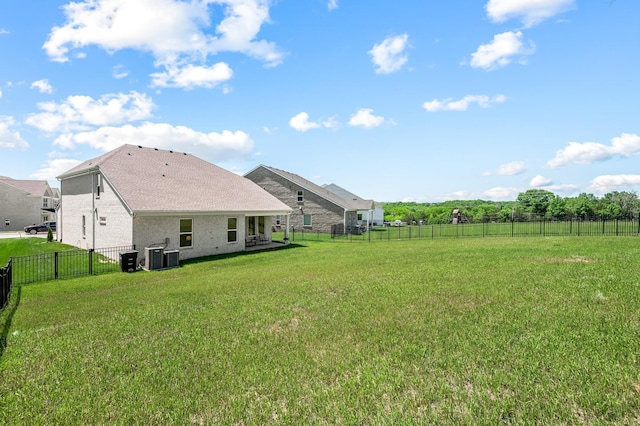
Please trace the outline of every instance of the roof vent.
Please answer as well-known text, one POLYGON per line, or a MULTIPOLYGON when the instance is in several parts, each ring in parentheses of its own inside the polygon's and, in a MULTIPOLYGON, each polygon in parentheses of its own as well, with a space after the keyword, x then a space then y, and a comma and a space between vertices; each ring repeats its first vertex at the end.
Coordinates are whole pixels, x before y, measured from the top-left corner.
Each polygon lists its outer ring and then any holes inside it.
POLYGON ((187 154, 188 153, 184 153, 182 154, 186 156, 187 154))
POLYGON ((171 150, 168 151, 171 153, 173 153, 173 151, 171 150))
POLYGON ((142 146, 140 145, 138 145, 138 148, 142 148, 142 146))
POLYGON ((158 148, 154 148, 155 151, 158 151, 158 148))

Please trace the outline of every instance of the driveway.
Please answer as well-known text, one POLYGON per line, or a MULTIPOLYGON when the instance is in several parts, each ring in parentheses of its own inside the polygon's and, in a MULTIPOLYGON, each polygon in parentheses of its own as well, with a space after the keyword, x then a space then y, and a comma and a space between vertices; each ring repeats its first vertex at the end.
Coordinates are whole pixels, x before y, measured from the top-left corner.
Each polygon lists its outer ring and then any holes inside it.
POLYGON ((5 232, 0 232, 0 239, 7 238, 28 238, 35 237, 46 238, 47 234, 48 233, 39 233, 34 235, 25 233, 26 232, 20 231, 3 231, 5 232))

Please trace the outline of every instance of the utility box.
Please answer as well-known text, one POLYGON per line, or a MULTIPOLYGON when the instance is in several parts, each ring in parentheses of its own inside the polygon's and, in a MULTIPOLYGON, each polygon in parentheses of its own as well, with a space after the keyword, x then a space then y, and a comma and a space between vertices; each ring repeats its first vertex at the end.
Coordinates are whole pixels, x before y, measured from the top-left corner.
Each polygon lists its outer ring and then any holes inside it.
POLYGON ((164 251, 164 267, 166 268, 170 268, 179 267, 179 250, 172 250, 168 251, 164 251))
POLYGON ((137 256, 138 252, 134 250, 130 251, 120 252, 120 264, 122 272, 135 272, 137 267, 137 256))
POLYGON ((161 247, 145 247, 145 269, 150 270, 155 270, 163 268, 164 256, 164 249, 161 247))

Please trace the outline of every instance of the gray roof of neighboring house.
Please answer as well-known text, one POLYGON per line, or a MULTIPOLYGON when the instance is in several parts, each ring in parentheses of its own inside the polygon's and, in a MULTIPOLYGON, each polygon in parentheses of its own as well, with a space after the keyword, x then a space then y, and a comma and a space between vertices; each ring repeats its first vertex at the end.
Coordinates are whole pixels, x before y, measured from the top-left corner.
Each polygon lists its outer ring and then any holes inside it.
POLYGON ((350 200, 354 203, 361 206, 359 209, 362 210, 369 210, 373 209, 375 204, 373 200, 366 200, 356 195, 337 185, 332 183, 333 184, 326 184, 321 186, 345 199, 350 200))
POLYGON ((30 195, 39 196, 51 195, 50 191, 51 191, 47 181, 43 180, 18 180, 10 178, 11 177, 0 176, 0 182, 19 190, 24 192, 30 195))
POLYGON ((373 208, 373 201, 369 200, 359 200, 347 199, 321 186, 307 180, 293 173, 260 164, 256 169, 261 167, 288 180, 296 185, 305 189, 347 210, 369 210, 373 208))
POLYGON ((290 208, 250 180, 221 168, 190 154, 131 145, 125 145, 96 158, 88 160, 60 175, 58 179, 62 180, 98 170, 113 187, 132 212, 160 213, 165 212, 201 212, 259 214, 287 214, 291 212, 290 208))

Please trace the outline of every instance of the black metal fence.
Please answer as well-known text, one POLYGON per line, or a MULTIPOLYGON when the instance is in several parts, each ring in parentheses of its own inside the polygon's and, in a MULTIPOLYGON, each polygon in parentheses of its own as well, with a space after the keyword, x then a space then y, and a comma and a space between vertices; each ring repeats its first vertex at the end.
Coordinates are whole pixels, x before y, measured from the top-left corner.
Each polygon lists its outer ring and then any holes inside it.
POLYGON ((120 253, 134 250, 134 245, 108 248, 84 250, 80 249, 16 257, 12 257, 12 284, 25 284, 39 281, 54 280, 89 275, 93 275, 120 270, 120 253))
POLYGON ((330 241, 335 242, 346 241, 350 242, 367 241, 367 242, 400 240, 474 237, 478 238, 499 237, 572 236, 640 236, 640 219, 633 218, 625 220, 595 220, 591 221, 577 220, 568 220, 564 221, 541 219, 536 221, 490 222, 452 224, 395 226, 375 227, 364 233, 344 232, 337 232, 340 228, 334 228, 331 234, 299 229, 292 229, 291 236, 291 241, 330 241))
POLYGON ((0 301, 0 310, 5 308, 8 302, 11 290, 12 284, 12 260, 10 259, 5 267, 0 268, 0 284, 1 288, 0 301))

